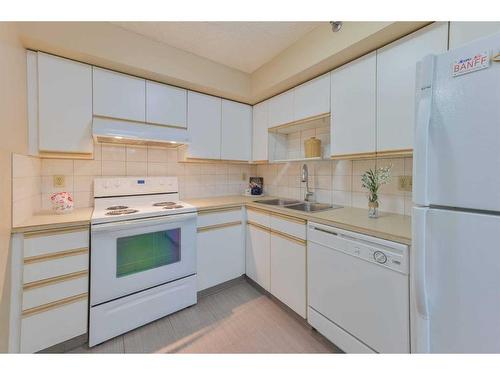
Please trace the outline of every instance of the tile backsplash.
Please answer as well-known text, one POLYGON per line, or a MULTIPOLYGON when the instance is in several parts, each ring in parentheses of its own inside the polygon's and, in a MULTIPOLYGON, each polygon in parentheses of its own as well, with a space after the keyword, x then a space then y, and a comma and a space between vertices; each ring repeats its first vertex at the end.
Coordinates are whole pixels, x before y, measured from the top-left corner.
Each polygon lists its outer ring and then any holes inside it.
POLYGON ((34 157, 17 154, 12 154, 12 225, 19 224, 26 220, 35 212, 39 211, 41 207, 41 159, 34 157))
MULTIPOLYGON (((249 176, 263 176, 266 194, 288 198, 304 199, 305 184, 300 181, 302 162, 294 162, 253 166, 242 164, 218 163, 186 163, 178 162, 178 150, 157 147, 102 144, 95 144, 94 160, 48 159, 19 155, 13 155, 13 223, 19 223, 27 218, 34 212, 51 208, 50 195, 59 191, 68 191, 73 195, 76 207, 92 207, 93 178, 103 176, 156 176, 161 175, 178 176, 181 199, 240 194, 246 188, 249 176), (64 187, 54 187, 54 179, 56 175, 64 176, 65 183, 64 187)), ((412 176, 412 158, 394 159, 323 161, 307 162, 310 176, 309 184, 318 202, 332 203, 363 208, 367 208, 367 193, 361 186, 361 176, 367 169, 392 164, 392 175, 391 182, 380 189, 380 209, 384 211, 411 215, 411 193, 398 190, 398 176, 412 176)))
MULTIPOLYGON (((379 193, 381 211, 410 215, 412 203, 411 193, 398 190, 398 176, 412 176, 412 158, 399 158, 397 159, 349 160, 307 162, 309 173, 309 186, 318 202, 340 204, 340 205, 367 208, 367 191, 361 187, 361 175, 368 169, 383 166, 392 165, 392 177, 389 184, 382 186, 379 193)), ((302 162, 291 162, 282 164, 257 165, 257 175, 262 176, 264 180, 265 189, 268 194, 287 198, 304 199, 305 184, 300 181, 302 162)))
POLYGON ((93 182, 94 177, 109 176, 177 176, 179 180, 179 188, 181 195, 181 199, 203 197, 240 194, 247 187, 248 177, 257 170, 254 166, 241 164, 217 163, 178 163, 178 153, 176 149, 171 149, 158 147, 105 144, 95 144, 94 160, 83 160, 41 159, 41 203, 42 209, 50 208, 50 195, 59 191, 68 191, 73 195, 76 207, 87 207, 92 206, 93 182), (65 187, 54 188, 53 179, 55 175, 61 175, 65 177, 65 187))

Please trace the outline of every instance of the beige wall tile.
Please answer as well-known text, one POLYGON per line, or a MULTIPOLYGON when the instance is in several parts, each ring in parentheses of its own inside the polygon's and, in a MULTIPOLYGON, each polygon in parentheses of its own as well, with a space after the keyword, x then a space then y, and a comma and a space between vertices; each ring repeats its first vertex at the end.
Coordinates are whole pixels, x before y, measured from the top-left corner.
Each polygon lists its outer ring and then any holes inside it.
POLYGON ((74 192, 74 202, 75 208, 89 207, 93 205, 93 196, 92 192, 88 191, 82 191, 78 192, 74 192))
POLYGON ((126 159, 126 146, 118 145, 106 144, 102 144, 102 160, 105 161, 125 161, 126 159))
POLYGON ((337 161, 332 161, 332 174, 335 176, 341 176, 352 175, 352 166, 353 162, 349 160, 339 160, 337 161))
POLYGON ((148 151, 147 147, 143 146, 127 146, 126 149, 126 158, 127 162, 147 162, 148 158, 148 151))
POLYGON ((351 206, 352 204, 352 200, 351 195, 353 194, 349 191, 341 191, 333 190, 332 193, 332 203, 335 204, 346 206, 351 206))
POLYGON ((176 149, 167 149, 167 158, 168 162, 177 162, 178 160, 178 150, 176 149))
POLYGON ((150 176, 166 176, 168 173, 168 164, 166 163, 152 162, 148 162, 147 165, 147 175, 150 176))
POLYGON ((93 181, 95 177, 93 176, 76 176, 75 174, 74 179, 74 184, 73 184, 75 193, 76 192, 82 192, 86 191, 89 192, 93 192, 93 181))
POLYGON ((352 191, 352 176, 348 175, 344 176, 340 175, 341 176, 333 176, 332 181, 332 185, 334 190, 341 191, 352 191))
POLYGON ((102 175, 105 176, 125 176, 126 174, 126 162, 124 161, 109 161, 103 160, 102 163, 102 175))
POLYGON ((102 161, 96 160, 74 160, 74 175, 79 176, 100 176, 102 173, 102 161))
POLYGON ((150 162, 168 162, 168 154, 166 149, 164 148, 160 148, 148 147, 147 156, 147 161, 150 162))
POLYGON ((127 176, 147 176, 148 167, 148 163, 146 162, 139 162, 127 161, 126 164, 126 172, 127 176))
POLYGON ((65 186, 61 187, 55 187, 53 182, 54 176, 43 176, 41 179, 41 192, 44 193, 51 193, 67 191, 73 191, 74 189, 74 179, 73 175, 66 175, 64 176, 65 180, 65 186))
POLYGON ((74 160, 50 159, 42 159, 41 164, 41 176, 60 175, 72 175, 74 171, 73 167, 74 165, 74 160))

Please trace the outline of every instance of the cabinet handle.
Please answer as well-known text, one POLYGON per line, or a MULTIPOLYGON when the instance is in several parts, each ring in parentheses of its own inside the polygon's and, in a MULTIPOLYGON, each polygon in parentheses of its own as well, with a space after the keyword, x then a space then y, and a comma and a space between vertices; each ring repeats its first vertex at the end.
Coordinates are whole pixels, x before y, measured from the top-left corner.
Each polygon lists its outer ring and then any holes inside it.
POLYGON ((88 253, 88 248, 79 248, 57 252, 46 254, 40 255, 24 258, 24 264, 29 264, 47 261, 60 258, 79 255, 88 253))
POLYGON ((63 282, 88 276, 88 271, 84 270, 63 275, 49 278, 24 284, 22 289, 25 291, 54 284, 63 282))
POLYGON ((22 311, 22 318, 24 318, 47 311, 66 305, 82 300, 87 299, 88 297, 88 293, 83 293, 78 295, 66 298, 35 307, 22 311))
POLYGON ((207 231, 224 228, 241 225, 243 223, 240 221, 234 221, 236 222, 231 222, 213 225, 201 227, 197 228, 197 233, 207 231))
POLYGON ((287 240, 289 240, 295 242, 300 245, 305 246, 306 246, 306 240, 301 239, 291 235, 278 231, 271 229, 271 234, 281 237, 287 240))

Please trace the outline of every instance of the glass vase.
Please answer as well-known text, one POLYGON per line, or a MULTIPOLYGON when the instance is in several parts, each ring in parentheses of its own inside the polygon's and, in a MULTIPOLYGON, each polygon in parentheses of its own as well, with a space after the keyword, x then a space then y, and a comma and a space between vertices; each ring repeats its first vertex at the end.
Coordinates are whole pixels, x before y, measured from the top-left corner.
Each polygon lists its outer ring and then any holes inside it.
POLYGON ((379 214, 379 205, 378 201, 374 201, 376 202, 369 202, 368 205, 368 217, 371 218, 378 218, 379 214))

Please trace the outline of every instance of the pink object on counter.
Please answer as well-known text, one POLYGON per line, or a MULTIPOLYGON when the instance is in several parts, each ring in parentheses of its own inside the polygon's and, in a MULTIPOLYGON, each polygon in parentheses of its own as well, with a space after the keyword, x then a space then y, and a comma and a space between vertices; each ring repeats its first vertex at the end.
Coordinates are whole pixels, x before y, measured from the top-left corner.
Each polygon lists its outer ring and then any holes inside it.
POLYGON ((72 211, 74 207, 74 203, 73 199, 70 194, 71 193, 65 192, 58 192, 60 193, 56 193, 52 194, 50 198, 52 203, 52 207, 54 211, 58 214, 62 214, 71 212, 72 211))

